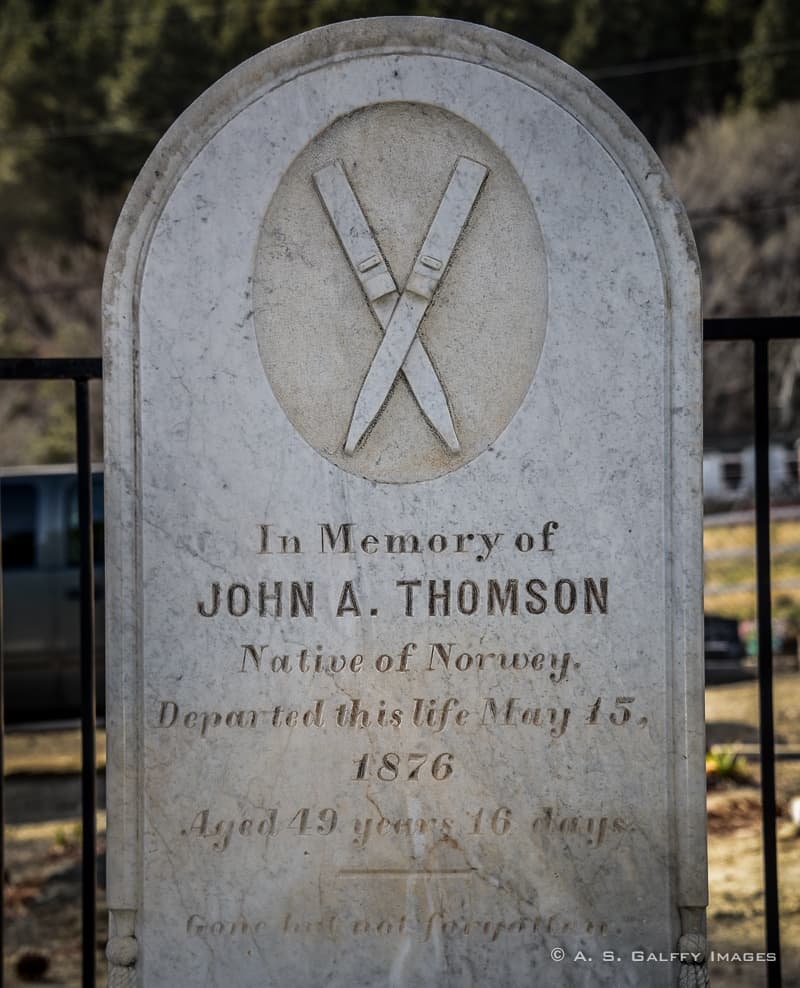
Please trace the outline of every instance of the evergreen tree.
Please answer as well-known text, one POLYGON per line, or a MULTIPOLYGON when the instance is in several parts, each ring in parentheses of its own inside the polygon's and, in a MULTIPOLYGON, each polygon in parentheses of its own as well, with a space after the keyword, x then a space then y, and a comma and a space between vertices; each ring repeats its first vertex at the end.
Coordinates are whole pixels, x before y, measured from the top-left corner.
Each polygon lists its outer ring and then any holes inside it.
POLYGON ((744 105, 763 110, 775 106, 780 100, 800 99, 800 4, 795 0, 764 0, 755 20, 752 43, 744 55, 741 73, 744 105))
POLYGON ((565 60, 586 72, 631 116, 650 140, 657 143, 674 137, 685 128, 688 118, 688 96, 691 89, 691 65, 676 65, 692 55, 692 40, 702 11, 693 0, 610 0, 577 0, 572 23, 561 44, 560 53, 565 60))
POLYGON ((754 22, 761 0, 704 0, 697 23, 692 46, 697 62, 691 74, 691 84, 688 94, 689 122, 725 110, 735 110, 741 103, 740 61, 737 56, 751 41, 754 22))

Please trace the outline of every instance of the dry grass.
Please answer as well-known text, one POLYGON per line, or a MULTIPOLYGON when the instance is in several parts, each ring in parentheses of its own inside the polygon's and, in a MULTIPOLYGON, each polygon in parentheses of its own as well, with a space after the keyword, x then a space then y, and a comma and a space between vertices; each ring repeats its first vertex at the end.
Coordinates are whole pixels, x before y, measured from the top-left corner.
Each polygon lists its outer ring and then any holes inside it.
MULTIPOLYGON (((755 529, 753 524, 738 524, 729 526, 707 527, 704 531, 704 549, 705 553, 741 551, 741 555, 719 558, 707 558, 704 565, 705 593, 705 612, 742 619, 754 619, 756 612, 755 583, 755 529), (743 589, 741 584, 753 584, 753 589, 743 589)), ((780 619, 800 610, 800 551, 796 547, 800 542, 800 520, 780 520, 771 525, 772 563, 771 572, 775 586, 774 615, 780 619)))
MULTIPOLYGON (((79 773, 81 769, 80 730, 67 730, 37 732, 11 733, 6 736, 4 744, 4 772, 6 776, 14 774, 68 774, 79 773)), ((97 769, 105 769, 106 749, 105 731, 101 729, 97 731, 96 746, 97 769)))

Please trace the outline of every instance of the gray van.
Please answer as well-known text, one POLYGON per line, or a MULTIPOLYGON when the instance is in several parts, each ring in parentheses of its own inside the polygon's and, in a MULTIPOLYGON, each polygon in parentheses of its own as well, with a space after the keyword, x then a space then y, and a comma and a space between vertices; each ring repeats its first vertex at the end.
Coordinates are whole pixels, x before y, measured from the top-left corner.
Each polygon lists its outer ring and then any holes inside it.
MULTIPOLYGON (((77 478, 74 467, 4 469, 0 474, 0 525, 2 529, 3 625, 6 715, 10 721, 39 718, 76 716, 80 711, 79 614, 79 547, 77 478)), ((104 651, 103 568, 103 479, 101 469, 93 469, 94 552, 96 581, 98 698, 102 709, 104 693, 103 658, 104 651)))

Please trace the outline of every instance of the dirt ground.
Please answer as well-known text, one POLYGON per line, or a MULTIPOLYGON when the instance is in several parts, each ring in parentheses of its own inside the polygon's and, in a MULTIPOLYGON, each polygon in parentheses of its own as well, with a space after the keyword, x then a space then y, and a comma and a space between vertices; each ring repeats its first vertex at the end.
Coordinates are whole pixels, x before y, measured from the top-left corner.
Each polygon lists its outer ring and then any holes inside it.
MULTIPOLYGON (((9 735, 6 741, 7 798, 10 823, 6 829, 5 944, 4 971, 6 988, 37 984, 58 988, 78 988, 80 981, 80 832, 74 774, 80 762, 77 731, 9 735), (38 819, 54 799, 63 818, 55 821, 38 819), (22 796, 38 787, 45 790, 46 800, 22 796), (36 963, 48 965, 46 973, 36 976, 36 963), (33 977, 23 978, 27 966, 33 977)), ((739 953, 765 951, 758 762, 751 759, 746 783, 723 782, 709 792, 709 946, 716 952, 739 953)), ((779 853, 784 988, 800 988, 800 833, 788 817, 788 802, 800 793, 800 759, 778 761, 779 853)), ((750 752, 757 737, 758 711, 756 682, 750 681, 708 688, 705 694, 709 744, 743 746, 750 752)), ((800 751, 800 673, 788 672, 776 676, 775 691, 777 743, 781 752, 800 751)), ((712 988, 762 988, 766 983, 764 963, 724 960, 710 963, 712 988)), ((98 964, 97 986, 105 985, 104 949, 107 936, 103 893, 99 889, 96 940, 98 964)), ((98 814, 101 853, 103 849, 104 814, 98 814)), ((101 883, 104 860, 101 854, 99 869, 101 883)))
MULTIPOLYGON (((750 784, 721 787, 709 792, 709 892, 708 928, 710 948, 718 952, 764 951, 763 874, 758 761, 749 763, 750 784)), ((778 761, 776 767, 777 806, 780 811, 778 853, 782 948, 781 953, 784 988, 800 988, 800 836, 788 816, 788 800, 800 794, 800 759, 778 761)), ((751 746, 757 741, 758 715, 757 684, 753 680, 706 689, 707 742, 714 745, 751 746)), ((800 752, 800 672, 783 672, 776 675, 774 694, 777 750, 787 753, 800 752)), ((766 984, 764 965, 756 962, 719 962, 710 964, 711 985, 717 988, 760 988, 766 984)))
MULTIPOLYGON (((20 988, 32 984, 46 985, 50 988, 79 988, 81 983, 80 850, 80 824, 76 819, 57 822, 9 826, 6 830, 6 867, 5 928, 4 984, 9 988, 20 988), (40 976, 35 976, 36 964, 48 966, 40 976)), ((107 939, 107 924, 103 891, 98 889, 98 915, 96 932, 97 986, 106 986, 105 946, 107 939)), ((102 836, 98 843, 102 871, 104 845, 102 836)), ((98 814, 98 831, 104 830, 104 815, 98 814)))
MULTIPOLYGON (((5 786, 5 902, 4 985, 10 988, 39 984, 57 988, 78 988, 81 982, 81 926, 80 903, 81 862, 80 785, 80 738, 78 730, 52 730, 37 732, 12 732, 6 736, 4 750, 5 786)), ((96 933, 97 986, 106 986, 105 944, 108 936, 103 887, 105 813, 98 811, 98 917, 96 933)), ((100 729, 97 739, 97 766, 102 769, 105 764, 105 733, 100 729)), ((99 775, 99 802, 103 796, 103 774, 99 775)))

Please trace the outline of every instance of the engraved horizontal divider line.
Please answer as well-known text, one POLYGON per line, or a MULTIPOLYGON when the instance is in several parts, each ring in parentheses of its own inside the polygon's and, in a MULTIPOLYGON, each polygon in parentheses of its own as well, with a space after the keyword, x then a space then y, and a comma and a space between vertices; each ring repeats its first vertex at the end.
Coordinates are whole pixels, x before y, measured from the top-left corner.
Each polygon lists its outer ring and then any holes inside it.
POLYGON ((336 873, 337 877, 345 878, 366 876, 397 877, 411 876, 428 877, 444 877, 466 875, 473 875, 478 869, 473 867, 462 868, 420 869, 389 868, 363 869, 341 869, 336 873))
MULTIPOLYGON (((371 309, 384 333, 388 327, 399 296, 391 271, 372 233, 366 218, 341 163, 336 161, 317 171, 313 176, 316 188, 351 266, 364 291, 371 309)), ((451 452, 458 452, 460 447, 445 393, 436 371, 420 339, 415 337, 407 354, 401 370, 424 416, 451 452)))

